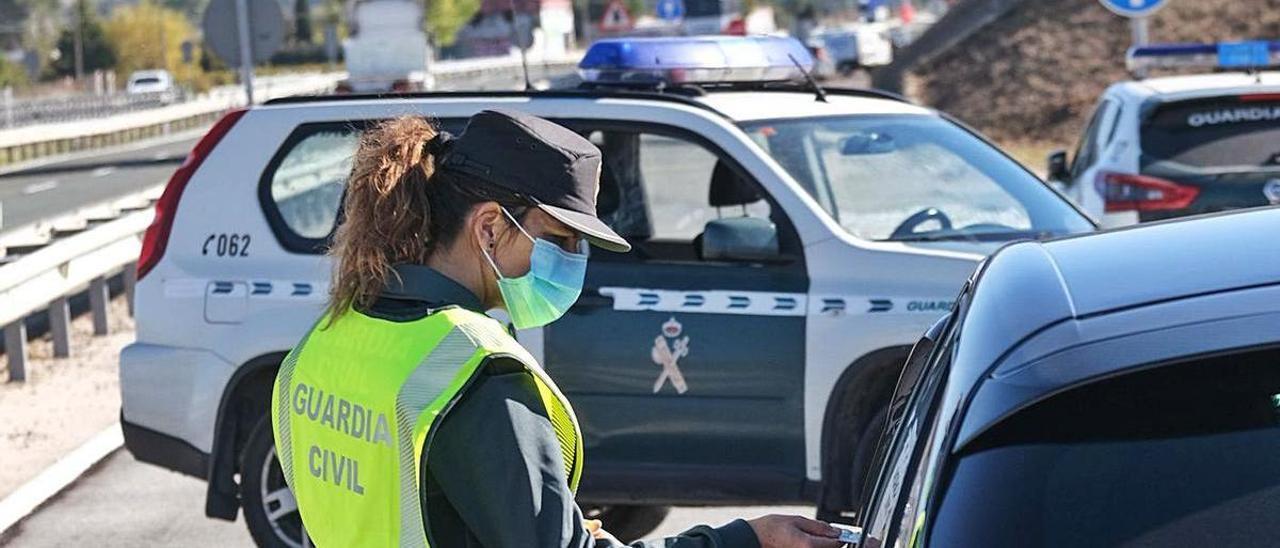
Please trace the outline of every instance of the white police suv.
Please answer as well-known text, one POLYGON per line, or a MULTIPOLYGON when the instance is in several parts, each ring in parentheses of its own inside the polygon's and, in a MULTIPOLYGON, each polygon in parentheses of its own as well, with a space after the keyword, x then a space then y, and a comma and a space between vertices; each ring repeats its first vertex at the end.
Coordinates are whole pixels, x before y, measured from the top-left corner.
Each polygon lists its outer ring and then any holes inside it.
POLYGON ((300 519, 274 459, 267 408, 277 364, 322 312, 332 263, 324 254, 362 127, 405 113, 434 117, 457 133, 470 115, 492 106, 519 109, 557 121, 592 139, 604 152, 600 214, 635 246, 628 254, 594 251, 582 298, 562 320, 518 335, 573 401, 582 421, 589 459, 579 498, 625 537, 647 533, 671 504, 819 502, 827 516, 854 507, 860 487, 852 471, 868 463, 884 421, 884 409, 912 341, 950 307, 957 290, 982 257, 1010 240, 1091 231, 1094 225, 1065 199, 973 132, 936 112, 875 91, 817 89, 794 79, 813 62, 803 46, 789 38, 698 38, 609 40, 595 44, 580 64, 585 83, 575 90, 516 93, 460 93, 294 98, 228 114, 213 127, 171 179, 144 242, 136 294, 137 338, 120 356, 125 443, 137 458, 209 480, 206 513, 231 520, 243 506, 248 526, 263 546, 300 545, 300 519))
POLYGON ((1048 178, 1064 182, 1066 193, 1106 227, 1220 210, 1280 203, 1280 72, 1262 70, 1280 65, 1280 40, 1229 43, 1156 45, 1133 48, 1126 59, 1132 72, 1154 68, 1209 67, 1223 71, 1210 74, 1143 79, 1114 83, 1104 92, 1079 141, 1070 164, 1064 150, 1049 154, 1048 178))

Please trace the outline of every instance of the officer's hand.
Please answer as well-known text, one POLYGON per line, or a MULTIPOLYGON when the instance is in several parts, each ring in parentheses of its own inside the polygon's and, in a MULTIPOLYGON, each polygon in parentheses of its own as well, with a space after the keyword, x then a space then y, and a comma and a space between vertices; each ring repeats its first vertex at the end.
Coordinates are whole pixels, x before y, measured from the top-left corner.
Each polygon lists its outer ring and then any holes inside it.
POLYGON ((617 539, 603 528, 601 520, 585 519, 583 521, 585 527, 595 540, 604 540, 609 541, 608 545, 621 544, 617 539))
POLYGON ((825 523, 797 516, 768 515, 747 521, 758 537, 762 548, 798 548, 802 547, 829 548, 838 548, 843 545, 837 540, 840 534, 837 529, 825 523))

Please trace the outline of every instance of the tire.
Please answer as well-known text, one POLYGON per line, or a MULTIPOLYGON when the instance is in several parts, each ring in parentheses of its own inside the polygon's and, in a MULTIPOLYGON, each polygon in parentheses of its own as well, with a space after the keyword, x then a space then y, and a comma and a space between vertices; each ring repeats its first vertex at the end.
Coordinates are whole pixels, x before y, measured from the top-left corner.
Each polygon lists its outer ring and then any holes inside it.
MULTIPOLYGON (((241 472, 240 493, 247 528, 258 546, 265 548, 304 548, 304 536, 301 519, 294 497, 287 487, 275 450, 270 417, 264 417, 253 430, 241 456, 240 468, 241 472)), ((310 546, 309 540, 305 545, 310 546)))
POLYGON ((584 508, 584 515, 589 519, 597 519, 603 522, 603 528, 624 543, 629 543, 643 538, 658 528, 672 508, 665 506, 612 505, 610 506, 591 506, 584 508))

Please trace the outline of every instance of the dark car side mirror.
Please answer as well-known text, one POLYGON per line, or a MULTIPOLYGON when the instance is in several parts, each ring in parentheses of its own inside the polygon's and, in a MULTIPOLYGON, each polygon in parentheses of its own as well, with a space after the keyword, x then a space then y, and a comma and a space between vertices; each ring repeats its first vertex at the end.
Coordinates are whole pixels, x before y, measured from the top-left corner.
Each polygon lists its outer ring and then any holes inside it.
POLYGON ((1062 149, 1056 149, 1049 153, 1046 158, 1047 170, 1047 178, 1051 181, 1059 181, 1066 183, 1070 183, 1070 176, 1067 156, 1067 152, 1062 149))
POLYGON ((701 238, 701 257, 705 260, 768 262, 779 260, 781 256, 777 229, 773 222, 767 219, 751 217, 738 217, 713 220, 707 223, 701 238))

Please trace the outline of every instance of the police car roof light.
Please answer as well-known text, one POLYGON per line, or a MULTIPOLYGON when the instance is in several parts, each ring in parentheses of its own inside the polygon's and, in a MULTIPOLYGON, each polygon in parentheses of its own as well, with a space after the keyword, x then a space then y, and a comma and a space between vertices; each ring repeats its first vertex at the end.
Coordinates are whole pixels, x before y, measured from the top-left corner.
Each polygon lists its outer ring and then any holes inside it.
POLYGON ((708 83, 784 81, 803 78, 803 71, 813 70, 814 61, 807 48, 794 38, 765 36, 740 37, 734 36, 702 36, 670 38, 620 38, 600 40, 593 44, 579 64, 579 72, 585 82, 596 84, 651 86, 708 83))
POLYGON ((1232 70, 1256 70, 1280 65, 1280 41, 1257 40, 1236 42, 1157 44, 1131 47, 1127 52, 1126 63, 1128 70, 1135 71, 1157 68, 1208 68, 1232 70))

